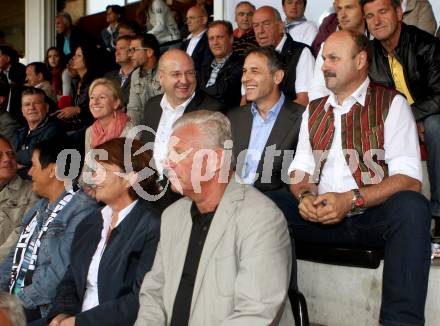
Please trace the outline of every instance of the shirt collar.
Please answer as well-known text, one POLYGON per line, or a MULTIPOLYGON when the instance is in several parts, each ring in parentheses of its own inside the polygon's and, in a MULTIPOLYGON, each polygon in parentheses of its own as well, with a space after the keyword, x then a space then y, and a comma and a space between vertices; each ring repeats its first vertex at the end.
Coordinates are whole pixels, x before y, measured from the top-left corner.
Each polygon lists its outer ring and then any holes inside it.
POLYGON ((191 102, 195 95, 195 91, 186 101, 174 108, 173 107, 169 102, 167 98, 166 94, 164 94, 160 103, 160 105, 163 111, 170 111, 174 112, 177 111, 181 111, 185 110, 189 103, 191 102))
POLYGON ((228 55, 221 59, 221 60, 218 64, 215 58, 213 60, 211 64, 211 67, 214 68, 219 66, 222 67, 228 59, 229 59, 233 52, 231 51, 228 55))
MULTIPOLYGON (((367 91, 370 81, 369 77, 367 77, 364 81, 351 95, 344 99, 344 104, 346 101, 350 101, 354 103, 358 102, 360 105, 365 106, 366 96, 367 91)), ((325 106, 325 110, 327 110, 330 105, 333 107, 339 107, 342 105, 339 105, 336 96, 333 92, 330 92, 330 94, 325 106)))
POLYGON ((284 33, 283 37, 279 43, 275 48, 275 50, 279 53, 281 52, 285 43, 287 39, 287 35, 284 33))
POLYGON ((193 35, 194 34, 190 33, 187 38, 189 40, 193 39, 197 39, 201 38, 206 31, 206 29, 204 30, 198 34, 193 36, 193 35))
MULTIPOLYGON (((280 98, 278 100, 275 104, 269 111, 266 117, 265 121, 269 121, 277 118, 278 115, 285 100, 285 95, 281 92, 280 98)), ((254 119, 257 115, 263 119, 259 113, 257 105, 255 102, 252 102, 251 109, 251 111, 254 117, 254 119)))
POLYGON ((110 25, 108 25, 107 30, 110 34, 112 34, 116 31, 118 30, 119 25, 117 24, 116 23, 115 28, 116 29, 112 30, 110 25))
POLYGON ((403 0, 401 3, 402 12, 405 13, 405 12, 407 8, 408 1, 407 0, 403 0))
POLYGON ((141 78, 144 77, 155 74, 158 66, 158 64, 156 64, 153 68, 149 70, 144 70, 141 65, 141 67, 139 67, 139 75, 141 78))
POLYGON ((306 18, 304 16, 300 17, 300 18, 289 21, 287 17, 286 16, 285 24, 286 28, 293 26, 299 25, 305 22, 306 22, 306 18))
MULTIPOLYGON (((138 201, 137 199, 120 211, 118 215, 118 220, 115 226, 116 228, 123 220, 131 211, 138 201)), ((111 222, 113 211, 110 207, 110 206, 106 205, 101 211, 102 217, 105 225, 107 226, 111 224, 111 222)))
POLYGON ((132 73, 133 69, 129 72, 130 73, 124 74, 124 73, 121 67, 119 71, 119 75, 120 77, 124 77, 126 78, 132 73))

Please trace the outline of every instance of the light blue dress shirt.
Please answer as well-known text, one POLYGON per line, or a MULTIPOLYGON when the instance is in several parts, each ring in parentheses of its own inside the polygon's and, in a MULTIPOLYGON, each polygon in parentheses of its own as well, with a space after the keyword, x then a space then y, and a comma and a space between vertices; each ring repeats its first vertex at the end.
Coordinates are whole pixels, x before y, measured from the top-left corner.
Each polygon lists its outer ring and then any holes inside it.
POLYGON ((243 181, 247 184, 253 184, 257 178, 256 172, 268 139, 282 106, 285 100, 285 96, 282 92, 280 97, 276 104, 271 108, 267 115, 266 119, 263 118, 258 111, 257 106, 254 101, 251 106, 251 110, 253 117, 252 127, 248 149, 241 174, 243 181))

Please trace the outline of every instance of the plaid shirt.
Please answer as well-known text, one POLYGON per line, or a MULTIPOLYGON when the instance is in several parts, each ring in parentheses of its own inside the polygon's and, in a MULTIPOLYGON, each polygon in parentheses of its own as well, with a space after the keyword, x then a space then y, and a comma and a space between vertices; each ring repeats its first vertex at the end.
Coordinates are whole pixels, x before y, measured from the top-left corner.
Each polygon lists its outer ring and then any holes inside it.
POLYGON ((148 100, 153 97, 164 93, 160 85, 159 80, 157 74, 157 64, 154 68, 148 71, 143 71, 141 67, 137 68, 132 74, 131 80, 129 102, 127 106, 127 113, 131 118, 134 125, 140 124, 142 119, 144 115, 145 105, 148 100))
POLYGON ((205 87, 207 88, 215 84, 218 74, 226 62, 232 54, 232 51, 231 53, 222 59, 221 59, 220 63, 217 63, 215 58, 212 62, 211 65, 211 66, 213 69, 211 73, 210 77, 205 87))

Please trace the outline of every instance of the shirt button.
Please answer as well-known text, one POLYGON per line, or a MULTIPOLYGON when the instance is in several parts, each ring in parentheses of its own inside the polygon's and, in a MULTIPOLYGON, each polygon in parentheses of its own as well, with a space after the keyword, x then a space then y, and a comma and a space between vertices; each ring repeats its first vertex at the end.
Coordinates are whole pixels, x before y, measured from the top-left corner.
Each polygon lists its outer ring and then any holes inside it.
POLYGON ((198 243, 200 247, 202 245, 202 241, 200 241, 198 243))
POLYGON ((207 226, 203 227, 203 231, 207 232, 205 231, 207 231, 207 227, 205 227, 207 226))

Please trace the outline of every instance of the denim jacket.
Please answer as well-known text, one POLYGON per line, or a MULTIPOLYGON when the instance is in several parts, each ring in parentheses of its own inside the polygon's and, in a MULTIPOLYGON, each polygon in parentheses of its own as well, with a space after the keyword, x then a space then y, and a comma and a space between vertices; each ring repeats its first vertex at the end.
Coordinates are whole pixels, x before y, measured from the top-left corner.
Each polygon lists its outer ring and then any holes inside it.
MULTIPOLYGON (((49 225, 47 230, 42 238, 35 270, 32 276, 32 283, 24 287, 22 291, 17 295, 20 299, 26 309, 35 309, 39 307, 42 317, 45 317, 48 313, 56 293, 56 288, 63 277, 70 263, 70 249, 75 230, 78 224, 85 218, 91 214, 99 214, 99 208, 96 202, 91 198, 81 191, 78 191, 67 205, 63 208, 49 225)), ((2 290, 9 291, 8 284, 13 262, 13 258, 15 251, 15 245, 0 266, 0 286, 2 290)), ((48 203, 48 199, 44 198, 35 203, 24 216, 22 230, 31 220, 35 212, 46 207, 48 203)), ((64 192, 52 206, 55 207, 59 200, 63 198, 65 194, 64 192)))

